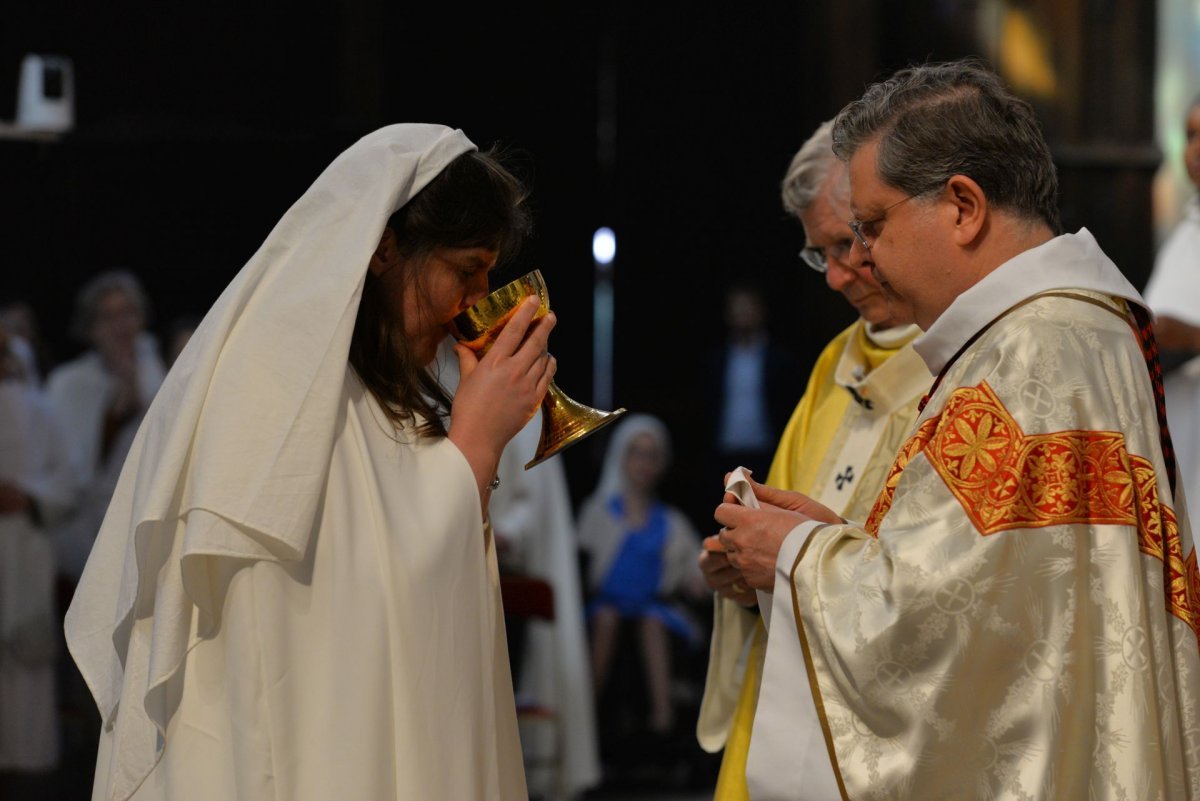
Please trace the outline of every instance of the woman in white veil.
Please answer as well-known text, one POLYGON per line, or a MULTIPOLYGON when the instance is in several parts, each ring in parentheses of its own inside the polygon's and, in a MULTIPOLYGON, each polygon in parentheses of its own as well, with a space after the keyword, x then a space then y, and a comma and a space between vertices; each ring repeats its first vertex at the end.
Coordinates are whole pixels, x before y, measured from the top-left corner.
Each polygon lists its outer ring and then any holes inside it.
POLYGON ((426 372, 451 318, 487 293, 487 275, 499 257, 509 255, 528 226, 521 185, 491 157, 479 153, 460 130, 416 124, 388 126, 365 137, 337 158, 288 212, 205 317, 169 374, 138 433, 67 618, 68 644, 99 705, 103 723, 94 799, 339 798, 526 799, 502 624, 494 548, 481 522, 502 449, 534 412, 556 367, 545 346, 554 316, 532 322, 537 303, 523 305, 482 361, 458 348, 462 383, 452 403, 426 372))

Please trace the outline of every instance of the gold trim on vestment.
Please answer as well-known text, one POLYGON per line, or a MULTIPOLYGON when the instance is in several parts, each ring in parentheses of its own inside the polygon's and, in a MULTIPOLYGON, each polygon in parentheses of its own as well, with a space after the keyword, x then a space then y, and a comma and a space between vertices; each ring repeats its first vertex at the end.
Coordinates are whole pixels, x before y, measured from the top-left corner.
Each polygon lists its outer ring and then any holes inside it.
POLYGON ((840 769, 834 745, 832 733, 821 694, 818 679, 806 635, 796 585, 795 574, 804 556, 816 533, 827 526, 818 524, 810 533, 800 550, 789 573, 789 577, 793 607, 793 614, 816 710, 821 723, 822 733, 825 740, 834 775, 843 801, 850 801, 840 769))
POLYGON ((922 452, 982 536, 1007 530, 1078 524, 1130 526, 1136 528, 1140 552, 1163 561, 1167 609, 1200 636, 1200 577, 1194 551, 1184 556, 1175 510, 1161 502, 1154 465, 1146 458, 1129 452, 1122 432, 1075 430, 1026 435, 986 380, 977 386, 954 389, 941 413, 925 421, 900 452, 865 528, 874 537, 891 505, 896 486, 908 462, 922 452))

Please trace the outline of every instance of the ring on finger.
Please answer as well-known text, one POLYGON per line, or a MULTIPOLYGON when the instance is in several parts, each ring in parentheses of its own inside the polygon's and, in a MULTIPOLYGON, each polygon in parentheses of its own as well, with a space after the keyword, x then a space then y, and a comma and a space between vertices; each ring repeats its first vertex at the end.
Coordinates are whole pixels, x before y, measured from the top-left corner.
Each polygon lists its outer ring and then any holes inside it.
POLYGON ((739 580, 735 580, 730 586, 731 591, 736 594, 742 594, 746 592, 748 588, 739 580))

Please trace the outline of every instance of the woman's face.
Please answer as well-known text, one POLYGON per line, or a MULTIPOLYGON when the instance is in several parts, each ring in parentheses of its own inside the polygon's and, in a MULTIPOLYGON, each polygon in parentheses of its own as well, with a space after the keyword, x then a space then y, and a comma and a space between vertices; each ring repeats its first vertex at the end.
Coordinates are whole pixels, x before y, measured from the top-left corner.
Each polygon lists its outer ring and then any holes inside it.
POLYGON ((438 248, 422 263, 405 263, 401 260, 379 276, 392 313, 402 315, 404 331, 410 347, 419 364, 428 365, 435 359, 439 345, 448 333, 451 320, 487 295, 489 271, 497 264, 498 252, 494 249, 483 247, 438 248))
POLYGON ((651 433, 640 433, 632 438, 626 450, 625 459, 626 482, 630 489, 648 493, 656 486, 664 468, 664 453, 657 440, 651 433))
POLYGON ((1195 186, 1200 187, 1200 105, 1196 105, 1189 111, 1186 121, 1186 140, 1184 152, 1184 159, 1189 178, 1195 186))
POLYGON ((112 289, 99 297, 90 333, 92 344, 104 356, 131 355, 134 351, 137 339, 143 328, 144 321, 142 313, 135 299, 122 289, 112 289))

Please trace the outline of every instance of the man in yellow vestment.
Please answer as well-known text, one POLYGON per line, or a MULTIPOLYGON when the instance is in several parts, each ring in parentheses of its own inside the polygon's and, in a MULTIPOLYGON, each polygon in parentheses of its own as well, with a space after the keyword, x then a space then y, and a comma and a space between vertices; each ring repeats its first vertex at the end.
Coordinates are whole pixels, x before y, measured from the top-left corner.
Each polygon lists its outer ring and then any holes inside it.
POLYGON ((771 592, 771 626, 746 775, 753 799, 1200 799, 1200 574, 1176 479, 1148 313, 1140 297, 1086 230, 1059 236, 1054 166, 1030 106, 1009 93, 994 74, 966 61, 904 69, 843 109, 834 122, 835 152, 849 165, 854 238, 850 259, 869 264, 886 292, 909 303, 924 333, 913 345, 937 378, 874 506, 863 523, 847 522, 812 497, 752 483, 760 508, 723 503, 716 513, 727 558, 750 587, 771 592))
MULTIPOLYGON (((850 216, 846 171, 832 150, 831 121, 821 125, 794 156, 782 184, 783 206, 803 224, 807 242, 800 256, 807 266, 824 274, 830 288, 842 294, 862 316, 829 343, 820 356, 780 442, 768 478, 769 485, 808 493, 842 514, 864 519, 880 490, 892 460, 912 428, 918 400, 933 379, 910 343, 919 332, 902 303, 891 307, 869 271, 848 261, 852 233, 847 223, 850 216)), ((743 801, 748 798, 745 771, 766 635, 754 593, 738 582, 741 575, 729 567, 723 554, 705 551, 700 559, 711 587, 718 592, 708 679, 696 733, 702 746, 711 752, 725 747, 714 800, 743 801)))

